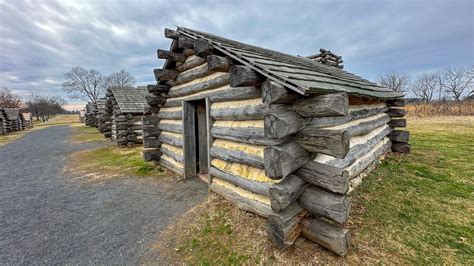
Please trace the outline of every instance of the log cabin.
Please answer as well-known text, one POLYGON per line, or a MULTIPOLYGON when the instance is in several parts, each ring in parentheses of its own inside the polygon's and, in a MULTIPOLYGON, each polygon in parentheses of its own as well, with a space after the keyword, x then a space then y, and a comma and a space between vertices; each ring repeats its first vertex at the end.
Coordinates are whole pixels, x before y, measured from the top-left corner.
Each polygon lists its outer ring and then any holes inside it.
POLYGON ((85 124, 88 126, 93 127, 97 127, 97 111, 98 113, 97 103, 92 102, 88 102, 86 105, 85 110, 85 124))
POLYGON ((0 109, 0 135, 6 134, 6 118, 4 116, 3 109, 0 109))
POLYGON ((3 114, 4 122, 4 129, 5 133, 8 133, 22 130, 22 121, 20 115, 20 109, 18 108, 4 108, 0 110, 3 114))
POLYGON ((143 144, 142 119, 144 109, 147 105, 146 100, 147 93, 145 88, 141 87, 136 88, 132 87, 110 87, 107 91, 106 96, 105 109, 105 113, 111 120, 111 126, 104 129, 104 137, 110 137, 112 141, 116 142, 119 147, 134 147, 138 144, 143 144))
POLYGON ((107 100, 106 98, 102 98, 97 101, 97 127, 100 133, 104 134, 105 139, 106 138, 110 138, 111 136, 112 118, 112 114, 108 113, 106 110, 106 104, 107 100))
POLYGON ((305 57, 294 56, 234 41, 211 34, 178 26, 177 30, 165 29, 165 37, 172 40, 169 50, 158 49, 157 58, 166 60, 162 68, 153 70, 157 83, 148 86, 147 111, 153 115, 143 118, 145 141, 144 159, 154 161, 185 179, 198 177, 207 182, 210 189, 243 209, 268 219, 268 238, 274 246, 283 249, 293 244, 300 235, 341 255, 347 255, 351 237, 350 232, 345 226, 351 209, 351 192, 361 183, 362 179, 389 151, 409 153, 408 132, 397 129, 406 126, 403 95, 395 92, 343 70, 341 57, 321 49, 320 55, 305 57))
POLYGON ((24 112, 20 113, 21 124, 22 126, 22 130, 30 129, 33 128, 33 118, 32 113, 28 112, 24 112))

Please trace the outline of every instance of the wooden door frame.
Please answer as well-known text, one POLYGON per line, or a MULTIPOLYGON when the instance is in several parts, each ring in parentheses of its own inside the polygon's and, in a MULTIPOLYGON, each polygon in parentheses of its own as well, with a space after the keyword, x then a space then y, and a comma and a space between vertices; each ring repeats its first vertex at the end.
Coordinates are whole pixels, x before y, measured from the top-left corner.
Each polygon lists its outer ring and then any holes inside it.
POLYGON ((210 183, 210 176, 209 172, 210 166, 210 145, 211 141, 210 130, 210 102, 208 98, 200 98, 187 101, 182 101, 182 114, 183 136, 183 167, 184 169, 183 174, 183 178, 187 179, 195 177, 200 174, 196 170, 197 159, 196 156, 196 148, 198 144, 196 142, 195 125, 196 121, 195 115, 197 107, 196 103, 200 101, 204 101, 205 105, 206 129, 206 139, 207 155, 208 183, 210 183))

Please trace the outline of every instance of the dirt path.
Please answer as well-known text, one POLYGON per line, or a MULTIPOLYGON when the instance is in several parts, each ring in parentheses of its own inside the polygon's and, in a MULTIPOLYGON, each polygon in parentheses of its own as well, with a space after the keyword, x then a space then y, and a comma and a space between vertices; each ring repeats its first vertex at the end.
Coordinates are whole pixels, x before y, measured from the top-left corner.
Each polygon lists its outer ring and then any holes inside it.
POLYGON ((173 182, 161 180, 157 178, 142 178, 124 177, 101 183, 89 183, 79 182, 68 176, 64 176, 62 170, 69 153, 102 145, 102 143, 76 145, 66 142, 72 130, 66 126, 55 126, 32 132, 22 138, 0 148, 0 264, 47 263, 63 264, 67 263, 82 264, 100 263, 115 264, 164 261, 158 252, 150 247, 161 231, 179 215, 205 199, 207 194, 207 189, 204 183, 198 180, 183 182, 173 182))

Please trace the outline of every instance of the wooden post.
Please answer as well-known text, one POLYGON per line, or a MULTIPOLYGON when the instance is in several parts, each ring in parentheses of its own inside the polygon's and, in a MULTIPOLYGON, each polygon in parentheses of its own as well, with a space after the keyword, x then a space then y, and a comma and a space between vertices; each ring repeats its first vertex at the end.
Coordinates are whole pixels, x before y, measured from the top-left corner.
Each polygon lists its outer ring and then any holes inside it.
POLYGON ((197 175, 196 168, 197 159, 196 156, 196 135, 195 120, 196 106, 188 102, 184 101, 182 102, 183 116, 183 143, 184 163, 184 178, 186 179, 191 178, 197 175))
POLYGON ((279 145, 264 148, 264 163, 265 173, 269 178, 274 179, 280 179, 287 176, 298 169, 308 161, 310 156, 302 147, 295 142, 290 142, 279 145))

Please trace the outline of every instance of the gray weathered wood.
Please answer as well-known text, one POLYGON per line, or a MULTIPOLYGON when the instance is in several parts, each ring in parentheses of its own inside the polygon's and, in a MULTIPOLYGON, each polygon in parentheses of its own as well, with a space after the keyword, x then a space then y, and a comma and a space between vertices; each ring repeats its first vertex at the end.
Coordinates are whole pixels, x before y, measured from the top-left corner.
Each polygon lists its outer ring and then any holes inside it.
POLYGON ((327 127, 333 126, 340 125, 359 119, 365 118, 385 112, 389 109, 385 105, 384 107, 370 108, 371 107, 364 109, 351 111, 347 116, 337 117, 318 117, 312 118, 307 120, 307 124, 312 127, 316 128, 327 127))
POLYGON ((181 53, 176 53, 171 51, 160 49, 158 49, 157 52, 157 57, 160 59, 166 59, 178 62, 185 62, 187 58, 188 57, 181 53))
POLYGON ((152 94, 167 93, 169 90, 169 86, 165 85, 147 85, 147 91, 152 94))
POLYGON ((379 161, 379 157, 381 156, 390 150, 391 145, 392 145, 390 141, 384 143, 376 148, 371 150, 366 154, 348 167, 346 169, 349 173, 349 178, 352 179, 356 178, 369 167, 378 163, 379 161))
POLYGON ((163 159, 160 159, 158 162, 158 164, 177 174, 178 175, 182 178, 183 174, 183 170, 182 169, 177 167, 169 162, 163 159))
POLYGON ((156 138, 145 138, 143 141, 144 148, 157 148, 161 146, 161 142, 156 138))
POLYGON ((347 93, 343 92, 341 93, 325 94, 312 96, 304 98, 297 100, 293 103, 293 110, 303 117, 317 117, 340 116, 344 116, 348 115, 349 98, 347 93))
POLYGON ((159 149, 163 154, 168 156, 175 160, 176 161, 182 163, 184 162, 184 159, 182 155, 174 153, 174 152, 164 146, 161 146, 159 149))
POLYGON ((152 106, 161 106, 166 100, 167 99, 160 96, 148 95, 145 96, 145 97, 148 104, 152 106))
POLYGON ((194 40, 186 36, 182 35, 181 34, 178 38, 178 47, 181 48, 185 48, 194 49, 194 40))
POLYGON ((253 154, 248 154, 243 151, 239 150, 230 150, 215 146, 211 146, 210 153, 212 157, 220 159, 229 162, 238 163, 254 167, 261 169, 264 169, 264 159, 258 156, 252 155, 253 154))
POLYGON ((306 214, 306 211, 294 203, 282 212, 280 213, 271 214, 268 218, 267 227, 267 234, 272 245, 277 248, 281 250, 291 246, 301 233, 300 224, 301 221, 306 214))
POLYGON ((149 161, 158 161, 160 158, 162 154, 158 149, 144 149, 142 152, 144 161, 148 162, 149 161))
POLYGON ((164 34, 166 38, 177 40, 179 38, 180 34, 180 33, 174 30, 167 28, 164 29, 164 34))
POLYGON ((350 209, 351 203, 350 197, 346 195, 342 195, 330 192, 315 186, 308 186, 302 194, 298 200, 301 207, 305 209, 309 212, 317 216, 322 216, 333 220, 338 223, 342 224, 346 222, 349 216, 350 209))
POLYGON ((268 106, 262 103, 258 105, 252 106, 245 106, 243 107, 229 108, 211 109, 211 117, 216 120, 254 120, 263 119, 265 114, 267 113, 269 109, 268 106))
POLYGON ((366 140, 366 142, 355 145, 351 147, 349 151, 344 158, 332 158, 328 160, 325 160, 324 164, 340 168, 344 168, 350 165, 359 158, 366 154, 374 147, 385 137, 392 131, 391 127, 385 126, 385 128, 379 133, 371 138, 366 140))
POLYGON ((149 106, 145 106, 143 110, 143 113, 148 115, 151 114, 158 113, 161 107, 159 106, 151 106, 147 105, 149 106))
POLYGON ((293 172, 297 170, 303 165, 310 160, 310 155, 305 149, 295 142, 289 142, 279 145, 267 147, 264 148, 264 163, 265 173, 269 178, 274 179, 280 179, 287 176, 293 172))
POLYGON ((174 90, 169 91, 168 94, 168 98, 179 97, 195 93, 220 87, 229 84, 229 74, 225 74, 216 78, 203 82, 194 84, 187 86, 174 90))
POLYGON ((194 47, 195 55, 199 56, 200 57, 205 58, 210 55, 214 53, 214 49, 211 43, 206 40, 202 39, 196 39, 194 42, 194 47))
POLYGON ((215 167, 211 166, 210 170, 210 174, 216 177, 226 181, 244 189, 260 195, 269 196, 269 192, 270 184, 267 183, 250 180, 225 172, 215 167))
POLYGON ((183 102, 183 144, 184 166, 184 178, 186 179, 191 178, 197 175, 196 166, 197 163, 196 152, 197 145, 196 140, 196 131, 197 131, 195 127, 196 123, 196 118, 195 114, 196 110, 196 106, 192 104, 187 102, 183 102))
POLYGON ((289 175, 277 184, 273 184, 269 189, 271 205, 272 209, 276 212, 281 212, 297 200, 307 187, 307 182, 301 178, 295 175, 289 175))
POLYGON ((391 117, 404 117, 406 115, 406 111, 404 109, 396 108, 390 108, 386 113, 391 117))
POLYGON ((142 119, 142 124, 145 125, 157 125, 159 123, 160 119, 159 117, 155 116, 143 116, 142 119))
POLYGON ((197 134, 198 134, 197 138, 198 140, 196 144, 197 145, 199 162, 198 160, 199 168, 199 174, 205 174, 209 172, 209 157, 208 159, 209 151, 209 147, 207 139, 208 134, 207 127, 207 119, 208 119, 206 111, 206 104, 204 100, 199 100, 201 101, 196 102, 197 108, 196 112, 197 124, 197 134))
POLYGON ((309 161, 304 165, 296 172, 294 174, 300 177, 307 182, 314 185, 325 189, 332 192, 344 194, 349 190, 350 180, 348 172, 343 170, 343 169, 313 161, 309 161))
POLYGON ((226 199, 239 207, 240 209, 254 213, 265 218, 274 213, 270 206, 263 203, 259 201, 254 200, 244 197, 229 189, 218 185, 214 181, 210 185, 210 189, 216 193, 222 196, 226 199))
MULTIPOLYGON (((241 87, 237 88, 230 88, 222 90, 215 92, 211 91, 205 92, 195 96, 191 96, 186 98, 187 101, 195 100, 199 99, 208 98, 212 102, 234 101, 252 99, 259 96, 260 92, 259 88, 251 87, 241 87)), ((171 98, 166 101, 165 106, 169 107, 180 106, 182 99, 175 99, 171 98)))
POLYGON ((194 50, 190 48, 184 48, 183 50, 183 54, 189 57, 189 56, 194 55, 194 50))
POLYGON ((293 134, 301 130, 305 126, 305 122, 303 118, 296 113, 291 111, 269 111, 269 113, 264 116, 264 123, 265 135, 267 138, 274 139, 284 138, 293 134))
POLYGON ((178 76, 178 72, 176 70, 172 69, 154 69, 154 73, 156 81, 168 81, 173 80, 178 76))
POLYGON ((411 149, 411 145, 407 143, 401 142, 393 142, 391 148, 393 152, 403 153, 406 154, 410 153, 411 149))
POLYGON ((393 130, 389 135, 390 140, 398 142, 402 142, 407 143, 409 142, 409 133, 408 131, 398 130, 393 130))
POLYGON ((394 100, 387 100, 386 103, 388 106, 399 107, 403 107, 407 104, 406 103, 405 99, 396 99, 394 100))
POLYGON ((230 58, 221 56, 213 55, 208 55, 207 58, 208 69, 212 71, 221 72, 229 72, 230 68, 232 65, 232 61, 230 58))
POLYGON ((196 67, 205 63, 206 63, 206 59, 205 58, 195 57, 175 67, 176 70, 180 72, 183 72, 196 67))
POLYGON ((235 65, 230 68, 230 84, 232 87, 247 86, 257 86, 261 83, 263 78, 257 73, 253 71, 250 67, 241 65, 235 65))
POLYGON ((337 157, 338 158, 342 158, 346 155, 349 150, 350 146, 350 134, 346 130, 340 129, 321 129, 315 128, 307 127, 297 133, 294 138, 299 144, 309 152, 314 153, 321 153, 337 157))
POLYGON ((207 66, 208 65, 204 64, 197 67, 196 67, 184 72, 182 72, 173 80, 169 80, 167 81, 167 85, 174 86, 180 85, 193 80, 199 78, 206 76, 212 73, 212 72, 207 69, 207 66))
POLYGON ((303 96, 293 91, 288 90, 282 85, 274 81, 269 80, 264 82, 261 86, 262 90, 262 98, 264 103, 268 105, 271 104, 285 104, 292 103, 299 98, 303 97, 303 96))
POLYGON ((181 124, 168 124, 160 123, 159 125, 158 123, 158 128, 162 130, 167 131, 178 133, 183 133, 183 128, 181 124))
POLYGON ((309 217, 302 220, 300 224, 301 234, 308 239, 328 249, 341 256, 345 256, 348 252, 351 240, 351 235, 348 229, 343 228, 337 224, 333 224, 321 218, 311 218, 309 217))
POLYGON ((183 147, 183 141, 180 139, 176 138, 173 136, 162 134, 160 134, 158 138, 162 143, 164 143, 168 144, 181 148, 183 147))
POLYGON ((143 131, 143 137, 146 138, 151 138, 158 137, 160 135, 161 131, 159 128, 155 127, 151 128, 144 128, 143 131))
POLYGON ((211 130, 212 137, 216 138, 241 142, 252 144, 263 145, 277 145, 283 143, 287 141, 286 139, 276 139, 272 140, 265 137, 263 128, 240 128, 218 127, 214 126, 211 130))
POLYGON ((180 120, 182 117, 182 112, 181 110, 177 111, 165 112, 167 111, 160 110, 160 112, 158 112, 157 117, 161 118, 159 119, 163 119, 180 120))
POLYGON ((406 119, 391 119, 388 124, 389 126, 393 128, 398 127, 406 127, 407 123, 406 125, 406 119))

